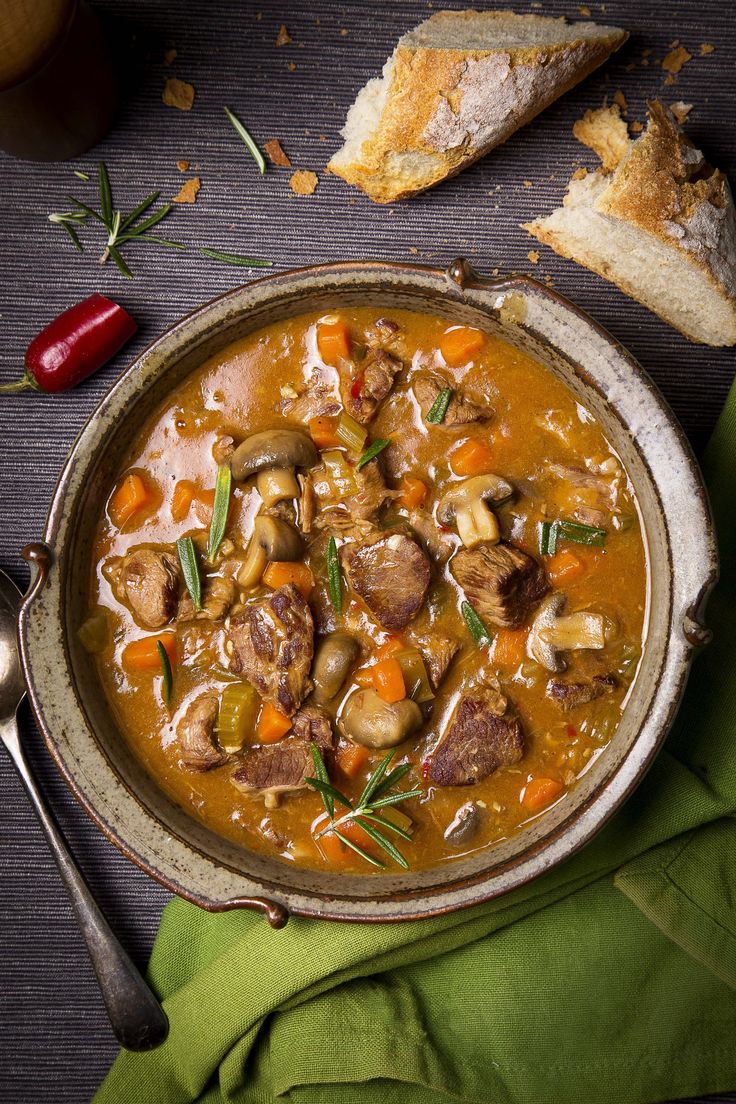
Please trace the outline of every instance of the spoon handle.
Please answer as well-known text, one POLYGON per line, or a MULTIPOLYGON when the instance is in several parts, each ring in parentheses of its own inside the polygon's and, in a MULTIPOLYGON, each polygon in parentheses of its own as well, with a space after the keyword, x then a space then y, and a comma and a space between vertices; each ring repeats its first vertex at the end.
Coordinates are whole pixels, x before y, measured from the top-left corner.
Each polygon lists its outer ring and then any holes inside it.
POLYGON ((168 1032, 168 1020, 159 1002, 109 926, 72 857, 35 781, 19 740, 17 721, 14 717, 0 723, 0 736, 14 762, 31 800, 68 892, 97 977, 114 1034, 124 1048, 136 1051, 152 1049, 163 1042, 168 1032))

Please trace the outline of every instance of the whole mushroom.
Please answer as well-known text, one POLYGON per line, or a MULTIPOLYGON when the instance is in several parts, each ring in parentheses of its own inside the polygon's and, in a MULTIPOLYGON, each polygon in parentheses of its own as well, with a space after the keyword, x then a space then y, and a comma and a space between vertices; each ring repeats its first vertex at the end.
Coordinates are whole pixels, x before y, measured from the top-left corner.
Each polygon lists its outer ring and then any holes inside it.
POLYGON ((345 704, 338 722, 340 728, 349 739, 366 747, 381 749, 393 747, 401 743, 421 726, 423 717, 420 707, 410 697, 391 704, 387 703, 372 689, 363 689, 351 695, 345 704))
POLYGON ((354 637, 342 632, 333 632, 324 638, 318 645, 315 651, 311 675, 314 684, 313 697, 316 702, 323 704, 331 700, 337 695, 360 651, 359 643, 354 637))
POLYGON ((560 592, 554 592, 543 601, 532 624, 528 639, 527 649, 530 657, 551 672, 560 672, 566 670, 567 664, 562 652, 573 650, 591 649, 598 650, 604 648, 612 632, 612 625, 604 615, 584 610, 568 614, 563 613, 566 603, 566 596, 560 592))
POLYGON ((440 498, 437 509, 437 520, 447 527, 454 522, 461 540, 466 547, 471 548, 481 542, 497 543, 501 537, 496 517, 488 503, 498 506, 512 497, 514 488, 508 481, 497 475, 491 473, 473 477, 451 485, 440 498))
POLYGON ((302 543, 300 535, 294 527, 285 520, 267 515, 258 515, 254 521, 252 534, 243 563, 238 572, 237 578, 240 586, 246 588, 256 585, 260 579, 269 561, 294 561, 300 559, 302 552, 302 543))
POLYGON ((317 463, 318 453, 313 441, 305 433, 291 429, 275 429, 254 434, 247 438, 234 450, 230 462, 233 477, 238 481, 243 481, 255 475, 257 487, 265 506, 269 507, 280 501, 299 497, 300 491, 295 469, 308 468, 317 463))

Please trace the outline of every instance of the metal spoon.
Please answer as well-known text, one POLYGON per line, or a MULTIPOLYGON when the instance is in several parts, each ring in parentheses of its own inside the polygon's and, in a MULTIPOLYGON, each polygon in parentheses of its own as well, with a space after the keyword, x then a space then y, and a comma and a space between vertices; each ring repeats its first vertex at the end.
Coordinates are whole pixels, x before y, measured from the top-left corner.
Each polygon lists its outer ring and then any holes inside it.
POLYGON ((68 892, 98 980, 114 1034, 123 1047, 137 1051, 148 1050, 161 1044, 168 1034, 168 1020, 158 1001, 108 925, 72 857, 32 775, 19 739, 16 712, 26 692, 17 646, 17 620, 21 594, 11 579, 0 569, 0 738, 13 760, 35 809, 68 892))

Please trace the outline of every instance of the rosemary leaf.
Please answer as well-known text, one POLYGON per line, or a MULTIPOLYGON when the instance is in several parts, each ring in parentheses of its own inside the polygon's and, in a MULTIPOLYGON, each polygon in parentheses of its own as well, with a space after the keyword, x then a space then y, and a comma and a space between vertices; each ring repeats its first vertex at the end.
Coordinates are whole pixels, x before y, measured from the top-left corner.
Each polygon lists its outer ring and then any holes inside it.
POLYGON ((88 216, 106 225, 104 220, 99 212, 96 211, 72 195, 67 194, 65 197, 88 216))
POLYGON ((373 866, 381 868, 385 865, 382 862, 368 853, 342 833, 336 829, 332 829, 334 833, 341 842, 352 850, 373 866))
MULTIPOLYGON (((310 742, 310 750, 315 766, 318 781, 329 784, 329 776, 319 749, 315 742, 310 742)), ((331 819, 334 819, 334 799, 332 794, 319 791, 323 799, 327 811, 331 819)), ((308 783, 313 780, 307 779, 308 783)))
POLYGON ((450 388, 444 388, 437 396, 429 410, 426 416, 425 421, 430 424, 442 424, 453 395, 453 390, 450 388))
POLYGON ((391 794, 376 800, 371 800, 369 808, 372 810, 397 804, 406 800, 412 799, 423 795, 424 791, 418 788, 413 790, 400 792, 397 794, 391 794))
POLYGON ((213 510, 211 521, 207 551, 208 561, 213 562, 219 548, 225 532, 230 502, 232 475, 228 465, 219 465, 217 474, 213 510))
POLYGON ((101 216, 102 220, 108 228, 112 228, 113 215, 112 192, 108 172, 105 164, 102 160, 98 166, 98 178, 100 201, 101 216))
POLYGON ((563 520, 555 524, 558 536, 569 541, 583 545, 594 547, 604 547, 608 531, 604 529, 576 522, 563 520))
POLYGON ((163 677, 163 695, 165 703, 169 705, 171 700, 173 685, 173 675, 170 660, 165 648, 161 640, 157 640, 157 646, 163 677))
POLYGON ((394 785, 398 783, 411 769, 411 764, 406 763, 398 766, 386 774, 378 787, 373 792, 373 797, 375 798, 384 793, 394 785))
POLYGON ((73 170, 74 175, 83 181, 89 181, 90 178, 88 174, 80 170, 73 170))
POLYGON ((125 278, 129 279, 133 279, 133 274, 115 246, 110 244, 107 248, 108 248, 109 255, 112 259, 125 278))
POLYGON ((168 215, 172 209, 173 204, 165 204, 163 207, 142 222, 130 228, 126 233, 120 235, 119 240, 121 243, 125 241, 137 239, 168 215))
POLYGON ((184 580, 196 611, 201 610, 201 583, 194 543, 191 537, 187 536, 176 540, 176 546, 184 580))
POLYGON ((556 551, 557 539, 558 534, 557 525, 549 522, 543 522, 540 529, 539 550, 541 555, 554 555, 556 551))
POLYGON ((406 840, 411 841, 412 835, 403 828, 386 818, 371 812, 364 811, 361 815, 361 817, 377 823, 388 829, 393 831, 406 840))
POLYGON ((392 441, 389 439, 377 439, 366 449, 357 462, 356 466, 356 470, 360 470, 368 463, 381 453, 392 441))
MULTIPOLYGON (((344 805, 347 809, 352 810, 353 806, 349 799, 327 781, 323 781, 319 778, 309 778, 305 780, 315 789, 319 792, 327 805, 327 799, 339 802, 344 805)), ((334 817, 334 812, 329 816, 334 817)))
POLYGON ((148 234, 142 234, 135 237, 135 242, 146 242, 150 244, 154 244, 177 249, 184 251, 188 248, 185 244, 173 241, 148 234))
POLYGON ((208 247, 200 247, 199 252, 204 256, 227 263, 232 265, 246 267, 271 267, 272 262, 268 260, 219 251, 208 247))
POLYGON ((327 546, 326 562, 327 568, 329 594, 333 605, 338 615, 342 610, 342 577, 336 542, 334 536, 330 536, 327 546))
POLYGON ((468 629, 476 645, 481 646, 485 643, 489 643, 492 639, 489 631, 470 603, 466 600, 461 603, 461 611, 466 623, 468 629))
POLYGON ((121 223, 120 230, 124 230, 138 219, 159 197, 161 191, 155 191, 143 200, 121 223))
POLYGON ((386 755, 371 774, 358 800, 358 807, 363 808, 370 804, 370 800, 382 782, 386 773, 388 766, 396 752, 392 749, 386 755))
POLYGON ((404 869, 408 869, 409 865, 406 859, 390 840, 372 824, 361 818, 356 818, 356 821, 367 835, 380 847, 399 865, 404 869))
POLYGON ((65 230, 70 237, 78 251, 83 252, 83 246, 76 231, 72 225, 66 221, 61 220, 58 224, 65 230))
POLYGON ((242 123, 227 106, 224 106, 224 111, 231 124, 251 154, 258 167, 259 171, 261 175, 265 174, 266 168, 266 162, 264 157, 255 141, 248 131, 242 123))

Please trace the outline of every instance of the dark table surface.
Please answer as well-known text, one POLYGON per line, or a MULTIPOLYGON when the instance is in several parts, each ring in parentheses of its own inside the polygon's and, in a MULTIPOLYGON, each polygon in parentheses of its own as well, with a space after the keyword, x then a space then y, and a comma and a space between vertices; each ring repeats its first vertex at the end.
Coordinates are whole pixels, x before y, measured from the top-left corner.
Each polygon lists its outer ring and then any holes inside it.
MULTIPOLYGON (((736 8, 720 0, 659 3, 625 0, 589 4, 594 19, 627 27, 632 39, 614 59, 499 149, 454 180, 407 203, 380 208, 321 169, 336 146, 347 106, 366 79, 378 73, 397 36, 428 15, 433 4, 312 1, 310 5, 216 0, 107 0, 97 4, 123 64, 124 96, 116 122, 102 145, 72 164, 30 164, 0 155, 0 380, 18 375, 24 349, 36 332, 59 311, 96 290, 118 298, 141 323, 138 338, 98 376, 68 396, 0 398, 0 565, 22 586, 27 576, 18 551, 43 532, 46 508, 63 461, 77 433, 111 383, 134 355, 183 312, 257 274, 198 256, 134 245, 126 252, 136 278, 126 282, 112 266, 97 267, 95 245, 80 255, 45 215, 68 208, 63 193, 93 196, 93 186, 73 177, 73 168, 95 172, 97 159, 105 158, 119 205, 130 208, 154 188, 172 197, 189 175, 202 177, 197 205, 176 209, 166 231, 178 240, 270 258, 276 270, 339 258, 409 259, 443 265, 462 253, 484 270, 523 271, 544 278, 592 314, 634 353, 657 381, 698 450, 709 433, 734 373, 734 352, 694 346, 611 286, 541 247, 536 267, 526 256, 536 245, 517 224, 558 204, 572 168, 596 161, 570 134, 573 121, 619 89, 625 90, 630 119, 644 119, 645 102, 654 96, 694 103, 687 129, 713 162, 733 174, 736 151, 736 8), (313 197, 294 196, 285 168, 260 175, 223 118, 224 102, 240 114, 260 142, 278 136, 296 168, 318 170, 321 180, 313 197), (187 114, 162 104, 165 77, 178 76, 196 86, 195 108, 187 114), (694 56, 669 87, 659 62, 678 38, 694 56), (275 48, 280 23, 287 24, 293 43, 275 48), (176 47, 179 56, 165 68, 164 50, 176 47), (193 171, 182 176, 175 163, 188 159, 193 171), (716 51, 700 57, 700 43, 712 43, 716 51)), ((0 753, 0 1099, 10 1104, 74 1104, 89 1100, 116 1051, 95 981, 62 887, 26 798, 6 755, 0 753)), ((168 894, 106 843, 65 790, 24 707, 20 719, 34 768, 96 896, 134 959, 145 965, 168 894)), ((577 17, 577 7, 554 1, 515 5, 516 10, 577 17)))

